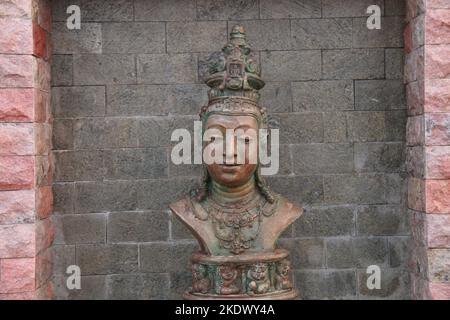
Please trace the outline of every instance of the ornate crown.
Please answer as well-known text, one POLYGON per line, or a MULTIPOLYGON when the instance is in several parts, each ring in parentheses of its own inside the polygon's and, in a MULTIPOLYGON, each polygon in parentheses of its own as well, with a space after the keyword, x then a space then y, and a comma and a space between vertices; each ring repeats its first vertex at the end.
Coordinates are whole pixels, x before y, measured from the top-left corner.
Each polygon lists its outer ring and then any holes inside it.
POLYGON ((230 34, 230 41, 223 47, 222 52, 211 56, 208 63, 209 75, 205 82, 211 88, 208 93, 210 104, 227 97, 243 97, 250 101, 257 103, 260 97, 258 90, 264 87, 265 83, 260 77, 261 73, 261 69, 259 64, 256 60, 252 50, 246 41, 245 31, 242 26, 234 25, 230 34))

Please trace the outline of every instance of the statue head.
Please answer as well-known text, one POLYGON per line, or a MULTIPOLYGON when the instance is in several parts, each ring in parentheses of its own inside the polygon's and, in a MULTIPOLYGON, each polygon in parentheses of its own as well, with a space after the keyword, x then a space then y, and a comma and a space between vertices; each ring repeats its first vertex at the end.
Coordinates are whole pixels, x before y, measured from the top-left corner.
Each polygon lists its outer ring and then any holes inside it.
POLYGON ((224 47, 220 55, 212 55, 209 64, 209 76, 206 80, 206 84, 210 87, 208 94, 209 100, 208 104, 202 108, 200 115, 203 126, 203 132, 213 129, 220 137, 215 137, 214 134, 204 147, 220 138, 224 142, 222 161, 205 165, 204 185, 199 195, 199 200, 203 199, 208 192, 208 184, 213 181, 223 186, 233 188, 246 184, 249 180, 254 179, 258 188, 270 203, 274 201, 265 181, 260 174, 258 154, 259 148, 267 146, 259 146, 259 129, 266 129, 268 121, 265 109, 259 106, 259 90, 266 84, 260 77, 260 67, 255 58, 251 49, 246 41, 244 28, 240 26, 234 26, 230 34, 230 40, 224 47), (233 139, 226 139, 226 130, 237 133, 233 139), (243 150, 239 148, 239 141, 245 146, 243 150), (231 145, 233 152, 225 154, 231 145))

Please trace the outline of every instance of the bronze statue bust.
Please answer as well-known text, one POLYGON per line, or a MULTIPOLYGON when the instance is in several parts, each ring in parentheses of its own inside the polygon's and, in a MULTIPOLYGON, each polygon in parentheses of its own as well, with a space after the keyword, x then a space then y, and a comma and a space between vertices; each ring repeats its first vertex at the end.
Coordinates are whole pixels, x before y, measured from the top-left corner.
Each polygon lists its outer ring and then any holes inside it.
MULTIPOLYGON (((276 249, 276 242, 281 233, 302 214, 302 209, 297 207, 282 196, 271 191, 262 175, 259 162, 253 164, 249 159, 253 150, 245 148, 245 163, 238 163, 236 152, 232 162, 206 164, 202 187, 192 192, 189 196, 170 205, 170 209, 190 230, 199 242, 200 251, 192 255, 193 286, 183 296, 188 299, 292 299, 298 295, 292 284, 287 250, 276 249)), ((200 114, 203 130, 214 129, 223 133, 227 130, 250 129, 256 130, 267 128, 268 123, 266 110, 258 105, 259 91, 265 84, 260 77, 260 67, 254 58, 252 51, 246 42, 244 29, 240 26, 234 26, 230 35, 230 42, 222 49, 222 53, 211 60, 209 66, 210 75, 205 83, 210 87, 208 105, 203 107, 200 114)))

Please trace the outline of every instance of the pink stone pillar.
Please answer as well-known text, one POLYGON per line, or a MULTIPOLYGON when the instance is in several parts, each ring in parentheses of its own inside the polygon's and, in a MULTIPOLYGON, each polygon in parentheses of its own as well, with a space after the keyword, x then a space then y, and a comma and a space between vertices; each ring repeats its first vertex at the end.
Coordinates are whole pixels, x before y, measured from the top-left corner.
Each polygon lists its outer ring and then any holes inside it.
POLYGON ((10 0, 0 2, 0 185, 0 299, 47 299, 52 297, 51 281, 52 265, 51 246, 54 234, 50 219, 53 201, 51 183, 51 121, 50 98, 50 48, 49 44, 51 28, 50 0, 10 0))
POLYGON ((408 188, 408 206, 411 210, 412 245, 411 272, 412 294, 413 298, 450 299, 450 0, 407 0, 407 25, 405 31, 405 80, 407 88, 408 113, 407 130, 407 166, 409 175, 408 188))

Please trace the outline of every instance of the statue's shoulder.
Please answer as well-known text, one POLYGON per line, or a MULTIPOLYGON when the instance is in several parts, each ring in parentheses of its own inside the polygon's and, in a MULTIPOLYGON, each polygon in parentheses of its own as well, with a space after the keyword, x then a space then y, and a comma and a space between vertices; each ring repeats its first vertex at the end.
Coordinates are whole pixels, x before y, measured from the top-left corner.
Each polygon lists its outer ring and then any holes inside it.
POLYGON ((288 199, 279 194, 275 194, 276 199, 277 197, 278 205, 277 214, 278 218, 282 218, 286 222, 292 222, 298 218, 303 214, 303 208, 302 208, 288 200, 288 199))
POLYGON ((191 201, 189 197, 185 197, 183 198, 170 204, 169 205, 169 209, 170 208, 172 212, 179 216, 183 216, 192 214, 193 212, 191 201))
POLYGON ((280 195, 278 195, 280 203, 280 210, 283 214, 295 216, 298 218, 299 217, 303 214, 303 208, 302 208, 298 206, 294 203, 290 201, 286 198, 280 195))

